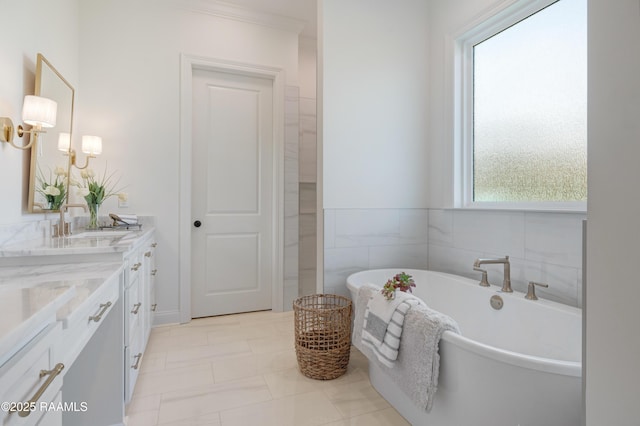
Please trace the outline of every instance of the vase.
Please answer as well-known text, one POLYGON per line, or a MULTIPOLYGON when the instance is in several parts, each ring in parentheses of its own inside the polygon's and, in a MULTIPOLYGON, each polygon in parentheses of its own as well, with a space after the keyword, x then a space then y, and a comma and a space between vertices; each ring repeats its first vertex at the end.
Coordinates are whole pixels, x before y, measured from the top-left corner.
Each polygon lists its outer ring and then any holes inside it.
POLYGON ((98 213, 100 205, 101 204, 95 203, 87 203, 89 210, 90 216, 89 223, 87 227, 89 229, 98 229, 99 225, 98 224, 98 213))

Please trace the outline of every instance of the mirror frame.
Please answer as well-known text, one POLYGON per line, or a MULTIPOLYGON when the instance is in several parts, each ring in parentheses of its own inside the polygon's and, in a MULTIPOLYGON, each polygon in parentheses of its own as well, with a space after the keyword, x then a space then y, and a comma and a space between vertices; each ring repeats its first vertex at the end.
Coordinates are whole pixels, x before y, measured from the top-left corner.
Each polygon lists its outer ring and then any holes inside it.
MULTIPOLYGON (((70 139, 72 141, 75 93, 75 89, 45 57, 42 53, 37 54, 35 81, 34 95, 41 96, 42 86, 42 76, 43 66, 47 66, 61 81, 65 85, 71 90, 71 105, 69 129, 70 139)), ((39 208, 35 202, 37 179, 37 159, 38 139, 37 135, 30 135, 35 138, 34 143, 30 150, 30 171, 28 201, 28 213, 40 213, 55 212, 59 210, 46 210, 39 208)), ((66 191, 64 204, 69 202, 69 180, 71 165, 69 153, 67 151, 67 176, 65 180, 65 187, 66 191)), ((69 151, 72 149, 70 143, 69 151)))

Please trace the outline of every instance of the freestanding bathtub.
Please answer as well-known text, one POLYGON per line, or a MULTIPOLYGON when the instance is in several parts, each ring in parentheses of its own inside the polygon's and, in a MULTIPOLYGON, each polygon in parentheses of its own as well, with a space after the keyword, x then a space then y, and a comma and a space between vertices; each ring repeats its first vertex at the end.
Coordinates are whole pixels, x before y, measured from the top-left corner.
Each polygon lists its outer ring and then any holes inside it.
POLYGON ((409 421, 416 426, 578 426, 581 422, 581 309, 541 299, 534 301, 525 299, 523 293, 501 293, 498 286, 480 287, 477 281, 454 275, 430 271, 397 268, 363 271, 348 276, 347 285, 355 302, 359 286, 366 283, 382 286, 392 276, 402 271, 412 275, 416 283, 413 293, 432 308, 450 316, 458 322, 462 335, 446 331, 439 344, 440 362, 440 376, 432 410, 428 413, 414 405, 375 362, 369 362, 370 380, 377 391, 409 421), (490 306, 490 297, 499 295, 503 300, 503 306, 499 311, 490 306))

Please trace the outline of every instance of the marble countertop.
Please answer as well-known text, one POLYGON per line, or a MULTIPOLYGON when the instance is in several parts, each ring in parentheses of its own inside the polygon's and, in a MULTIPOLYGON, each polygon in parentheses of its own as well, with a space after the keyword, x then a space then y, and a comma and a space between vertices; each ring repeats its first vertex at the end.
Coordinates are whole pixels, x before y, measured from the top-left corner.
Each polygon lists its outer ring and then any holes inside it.
MULTIPOLYGON (((63 320, 97 290, 104 283, 123 269, 123 262, 81 262, 34 265, 6 266, 0 267, 0 366, 51 323, 63 320)), ((132 247, 139 238, 152 230, 137 231, 131 235, 106 238, 78 238, 65 241, 61 238, 44 241, 38 245, 28 243, 7 250, 14 256, 53 254, 100 253, 102 249, 120 251, 125 251, 132 247)))
POLYGON ((4 363, 42 330, 56 321, 63 321, 89 298, 107 281, 122 271, 123 262, 106 256, 103 261, 99 261, 100 257, 96 256, 97 261, 91 256, 78 260, 80 255, 101 255, 111 253, 125 253, 137 247, 139 243, 155 229, 151 226, 144 229, 127 232, 107 230, 103 231, 84 232, 80 231, 70 237, 52 238, 48 236, 0 246, 0 272, 0 366, 4 363))
POLYGON ((86 300, 104 283, 112 277, 120 273, 123 267, 122 262, 88 262, 84 263, 27 266, 7 266, 0 268, 0 366, 42 330, 56 321, 63 320, 86 300))
POLYGON ((119 231, 112 230, 79 232, 69 237, 46 237, 36 240, 29 240, 6 245, 0 247, 0 258, 58 255, 95 254, 125 252, 132 248, 139 239, 144 237, 153 231, 153 226, 140 230, 132 230, 125 234, 119 231))
POLYGON ((4 363, 42 330, 56 321, 56 311, 72 299, 77 294, 74 286, 65 285, 55 281, 44 281, 38 284, 22 286, 18 285, 0 285, 0 366, 4 363))

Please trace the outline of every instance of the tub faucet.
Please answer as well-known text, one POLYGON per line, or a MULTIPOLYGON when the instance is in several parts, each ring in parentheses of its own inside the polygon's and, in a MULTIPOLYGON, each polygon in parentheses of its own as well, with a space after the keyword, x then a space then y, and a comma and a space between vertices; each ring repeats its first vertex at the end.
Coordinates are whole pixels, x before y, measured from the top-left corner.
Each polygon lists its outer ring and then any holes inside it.
POLYGON ((547 288, 550 286, 547 284, 530 281, 528 285, 528 291, 526 295, 525 294, 525 299, 532 300, 538 300, 538 298, 535 293, 535 286, 539 286, 542 287, 547 288))
POLYGON ((506 292, 510 293, 514 291, 511 289, 510 271, 510 267, 509 256, 505 256, 504 258, 479 258, 475 260, 474 264, 474 268, 478 268, 484 264, 504 264, 504 277, 502 289, 502 292, 506 292))
POLYGON ((75 207, 82 208, 86 214, 87 210, 88 212, 86 204, 69 204, 65 203, 61 205, 59 210, 60 214, 60 218, 59 223, 56 229, 54 225, 54 237, 63 237, 71 234, 70 229, 69 223, 65 222, 64 213, 71 207, 75 207))

